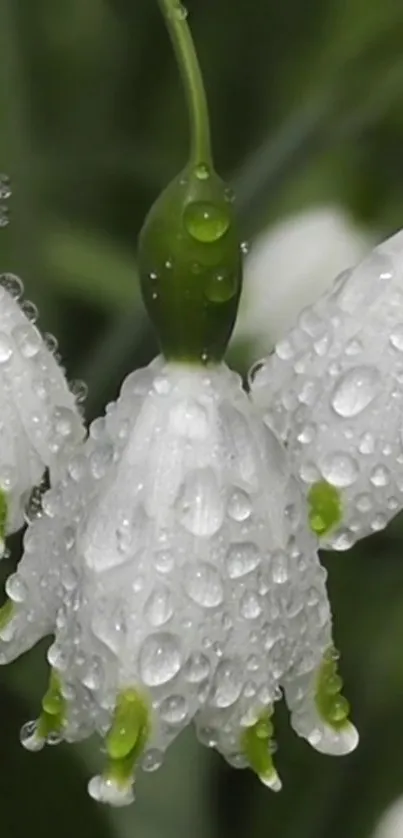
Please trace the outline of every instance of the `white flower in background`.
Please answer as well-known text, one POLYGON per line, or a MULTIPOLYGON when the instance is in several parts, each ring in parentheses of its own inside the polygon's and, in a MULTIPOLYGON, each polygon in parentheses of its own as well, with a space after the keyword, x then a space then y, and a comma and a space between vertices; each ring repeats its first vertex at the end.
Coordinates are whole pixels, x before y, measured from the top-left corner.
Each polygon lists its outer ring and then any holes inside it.
POLYGON ((371 237, 356 225, 343 209, 325 205, 300 212, 276 223, 257 238, 246 261, 244 286, 239 314, 234 333, 234 341, 249 341, 255 357, 271 351, 277 341, 281 339, 296 322, 301 310, 314 302, 331 284, 334 278, 340 271, 357 263, 371 247, 371 237))
POLYGON ((372 838, 402 838, 403 834, 403 797, 400 797, 390 805, 383 814, 373 834, 372 838))
POLYGON ((75 401, 73 393, 69 390, 64 373, 33 322, 36 316, 35 307, 30 303, 19 301, 23 288, 21 281, 12 274, 1 274, 0 279, 0 525, 1 549, 4 550, 4 536, 21 528, 24 522, 24 510, 32 488, 40 483, 46 468, 50 468, 52 476, 57 477, 60 461, 84 435, 84 428, 75 401))
POLYGON ((384 527, 402 506, 403 482, 403 232, 399 232, 379 246, 357 267, 342 274, 327 293, 301 314, 296 328, 277 344, 275 353, 252 369, 250 380, 252 394, 266 421, 286 441, 294 472, 310 494, 313 527, 324 534, 324 544, 337 549, 347 549, 359 538, 384 527))
POLYGON ((276 789, 281 786, 271 758, 273 704, 284 689, 294 729, 320 751, 337 754, 347 753, 355 747, 358 735, 348 719, 348 704, 342 696, 331 633, 331 618, 325 585, 326 574, 317 557, 315 539, 308 529, 303 499, 287 468, 286 456, 272 432, 260 421, 238 378, 224 364, 206 368, 158 360, 127 377, 117 402, 108 406, 105 417, 93 422, 88 439, 75 453, 58 482, 43 496, 43 514, 28 526, 18 572, 7 581, 8 602, 0 613, 0 662, 4 664, 32 646, 43 634, 56 634, 48 656, 53 673, 40 717, 22 730, 23 744, 34 750, 63 738, 73 741, 97 731, 106 737, 107 765, 103 775, 93 778, 88 789, 93 797, 120 806, 133 800, 133 773, 139 759, 145 771, 157 768, 170 741, 193 719, 201 742, 217 748, 235 767, 250 765, 266 785, 276 789))

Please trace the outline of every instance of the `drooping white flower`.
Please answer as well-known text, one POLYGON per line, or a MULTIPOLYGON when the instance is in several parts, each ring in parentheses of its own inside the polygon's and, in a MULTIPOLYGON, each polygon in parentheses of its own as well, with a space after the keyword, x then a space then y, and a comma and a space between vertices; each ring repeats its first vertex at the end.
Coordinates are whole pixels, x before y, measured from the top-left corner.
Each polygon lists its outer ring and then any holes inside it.
POLYGON ((300 212, 280 221, 260 235, 255 242, 246 261, 244 287, 238 319, 235 328, 235 341, 247 341, 252 346, 256 358, 271 351, 274 346, 295 324, 302 309, 312 304, 331 284, 335 276, 342 270, 358 262, 371 247, 372 237, 357 226, 342 208, 324 205, 300 212))
POLYGON ((400 796, 390 805, 382 815, 374 831, 372 838, 400 838, 403 834, 403 798, 400 796))
POLYGON ((32 488, 41 482, 45 468, 49 467, 53 476, 57 477, 59 465, 63 459, 84 436, 84 428, 73 394, 69 389, 63 371, 33 322, 36 315, 35 307, 26 302, 19 303, 23 288, 21 281, 12 274, 2 274, 0 279, 0 519, 1 546, 4 550, 4 536, 19 529, 24 521, 24 510, 32 488))
POLYGON ((356 730, 347 720, 348 709, 336 670, 324 570, 319 564, 314 537, 309 533, 302 496, 289 473, 285 453, 272 432, 263 425, 237 377, 223 364, 207 368, 156 360, 147 368, 131 374, 124 383, 118 401, 108 406, 105 417, 93 422, 88 440, 77 450, 60 479, 43 498, 43 514, 28 527, 19 571, 6 582, 10 600, 0 614, 0 663, 5 663, 29 648, 45 633, 56 634, 48 655, 53 672, 40 719, 23 729, 23 743, 33 750, 62 737, 73 742, 96 730, 106 736, 108 763, 104 775, 92 779, 89 789, 93 797, 119 806, 132 801, 133 768, 141 756, 143 769, 157 768, 168 745, 193 718, 201 741, 218 749, 234 766, 251 765, 269 787, 281 786, 271 759, 272 707, 284 688, 294 729, 320 751, 338 754, 349 752, 357 742, 356 730))
POLYGON ((324 543, 336 549, 347 549, 359 538, 384 527, 402 506, 403 482, 403 232, 399 232, 379 246, 357 267, 340 275, 331 289, 311 307, 301 313, 298 324, 276 348, 275 352, 252 370, 250 384, 254 401, 259 406, 266 421, 286 442, 295 473, 310 494, 314 527, 324 533, 324 543), (327 523, 334 525, 326 533, 327 523))

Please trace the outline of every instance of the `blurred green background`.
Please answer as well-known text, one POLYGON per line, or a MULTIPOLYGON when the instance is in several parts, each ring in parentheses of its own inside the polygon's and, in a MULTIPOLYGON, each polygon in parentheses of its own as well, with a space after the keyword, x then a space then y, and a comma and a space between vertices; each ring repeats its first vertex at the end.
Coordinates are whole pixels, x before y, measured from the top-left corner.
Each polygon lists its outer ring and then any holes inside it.
MULTIPOLYGON (((117 392, 124 373, 150 360, 156 349, 139 297, 136 269, 136 238, 144 215, 159 191, 183 164, 187 145, 187 118, 178 75, 155 0, 0 0, 0 166, 13 180, 12 223, 0 236, 1 268, 22 275, 28 295, 40 307, 40 327, 57 335, 70 378, 84 378, 89 385, 88 415, 91 419, 117 392)), ((43 646, 0 674, 0 837, 25 838, 29 834, 50 838, 130 838, 367 838, 383 811, 403 790, 403 527, 398 518, 387 531, 346 554, 324 556, 335 616, 335 631, 354 719, 361 733, 361 745, 353 755, 342 759, 320 756, 291 734, 283 707, 278 709, 278 766, 285 785, 281 795, 269 794, 250 773, 231 770, 215 755, 197 744, 190 730, 172 747, 164 767, 156 774, 139 777, 137 804, 125 811, 103 810, 86 797, 86 781, 100 761, 97 743, 52 749, 35 756, 24 752, 18 741, 19 725, 35 716, 46 682, 43 646)), ((208 88, 218 169, 235 187, 243 233, 251 241, 257 232, 286 213, 318 203, 337 203, 348 208, 361 223, 385 236, 403 225, 403 3, 399 0, 188 0, 187 6, 208 88)), ((6 577, 20 552, 16 540, 11 560, 3 561, 0 571, 6 577)))

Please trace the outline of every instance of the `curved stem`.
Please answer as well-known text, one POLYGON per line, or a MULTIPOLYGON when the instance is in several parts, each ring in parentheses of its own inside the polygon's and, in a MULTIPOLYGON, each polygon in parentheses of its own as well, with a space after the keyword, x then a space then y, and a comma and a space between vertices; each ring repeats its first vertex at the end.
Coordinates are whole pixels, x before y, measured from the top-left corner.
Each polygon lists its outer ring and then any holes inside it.
POLYGON ((191 33, 186 20, 186 11, 178 0, 158 0, 163 15, 171 38, 184 84, 188 107, 191 133, 191 163, 195 166, 202 163, 212 167, 212 159, 209 118, 207 101, 201 71, 191 33))

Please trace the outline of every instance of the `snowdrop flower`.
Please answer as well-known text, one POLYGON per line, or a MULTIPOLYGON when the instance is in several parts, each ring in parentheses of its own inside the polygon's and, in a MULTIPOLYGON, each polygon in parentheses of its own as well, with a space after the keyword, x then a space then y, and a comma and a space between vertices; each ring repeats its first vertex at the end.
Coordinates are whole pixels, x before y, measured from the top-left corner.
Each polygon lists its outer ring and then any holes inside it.
POLYGON ((271 351, 276 343, 294 326, 302 309, 314 303, 322 293, 329 288, 335 276, 347 267, 358 262, 371 247, 371 237, 358 227, 341 207, 324 205, 304 210, 278 222, 259 236, 253 245, 245 265, 245 286, 234 336, 235 341, 246 341, 251 344, 255 358, 271 351))
POLYGON ((403 304, 402 278, 403 264, 403 232, 399 232, 376 248, 355 268, 340 275, 331 289, 311 307, 302 312, 297 326, 276 347, 275 353, 255 367, 250 376, 251 391, 266 420, 286 442, 295 473, 303 485, 311 503, 311 524, 323 537, 323 543, 335 549, 347 549, 358 539, 384 527, 402 506, 403 480, 403 304))
POLYGON ((373 834, 373 838, 400 838, 403 834, 403 798, 401 796, 390 805, 383 814, 373 834))
POLYGON ((8 580, 0 649, 1 663, 13 658, 52 631, 56 638, 47 655, 54 672, 39 720, 23 728, 22 739, 27 748, 39 749, 45 741, 78 740, 96 730, 105 735, 109 762, 103 776, 93 778, 89 788, 93 797, 118 805, 131 801, 134 766, 141 753, 143 768, 151 770, 158 766, 168 745, 193 718, 201 741, 216 748, 235 766, 251 765, 269 787, 281 787, 270 756, 273 705, 284 687, 294 729, 320 751, 337 754, 349 752, 357 743, 356 731, 347 720, 348 704, 340 695, 341 681, 336 672, 324 570, 320 565, 299 491, 289 474, 285 454, 275 437, 259 420, 238 378, 223 363, 206 368, 158 359, 147 368, 128 375, 116 404, 109 405, 105 417, 93 422, 88 440, 76 453, 59 482, 43 497, 43 515, 30 525, 25 538, 25 551, 17 573, 8 580))
POLYGON ((56 476, 62 459, 84 435, 84 429, 73 394, 69 389, 63 372, 34 323, 36 311, 32 303, 20 302, 23 287, 21 281, 12 274, 1 274, 0 279, 0 401, 1 407, 0 432, 0 531, 1 549, 4 550, 4 536, 21 528, 24 522, 24 510, 33 487, 39 484, 47 467, 56 476))
POLYGON ((6 587, 9 599, 0 611, 0 663, 11 661, 47 633, 55 636, 47 655, 52 671, 39 718, 22 729, 22 743, 32 751, 64 739, 74 742, 96 731, 105 737, 106 763, 104 773, 91 779, 88 792, 96 799, 120 806, 132 801, 135 768, 154 770, 179 732, 193 719, 201 741, 218 749, 233 766, 251 766, 266 785, 277 790, 281 785, 272 760, 274 704, 284 690, 294 729, 320 752, 346 754, 356 746, 357 734, 349 720, 332 639, 330 610, 315 537, 309 530, 304 498, 289 469, 287 455, 272 431, 265 426, 238 378, 222 361, 236 316, 241 286, 241 252, 229 192, 213 170, 203 89, 183 9, 175 0, 160 0, 180 58, 191 71, 190 96, 193 132, 192 154, 188 166, 154 203, 139 238, 139 262, 144 300, 159 337, 163 355, 125 380, 119 397, 91 427, 88 439, 74 451, 43 498, 42 513, 26 530, 23 559, 6 587))

